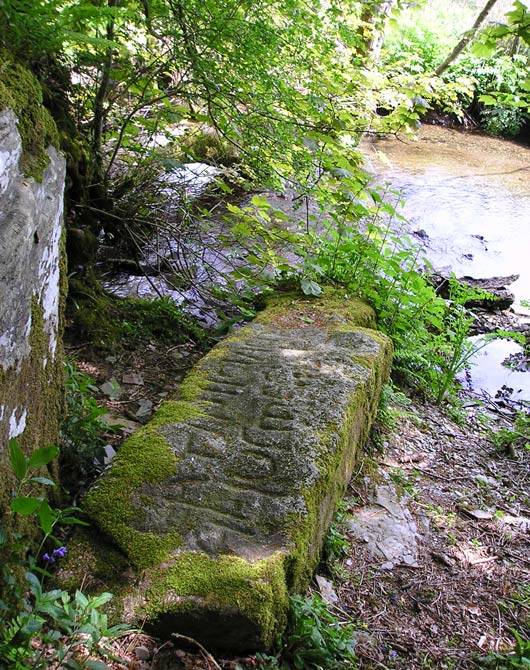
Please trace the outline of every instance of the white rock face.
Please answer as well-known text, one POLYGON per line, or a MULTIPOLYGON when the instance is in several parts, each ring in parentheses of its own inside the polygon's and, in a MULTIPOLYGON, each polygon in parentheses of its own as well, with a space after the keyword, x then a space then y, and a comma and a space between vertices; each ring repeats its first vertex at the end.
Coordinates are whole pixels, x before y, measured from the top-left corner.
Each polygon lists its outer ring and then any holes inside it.
POLYGON ((0 315, 0 366, 5 371, 14 367, 19 368, 22 362, 29 354, 29 334, 31 330, 31 306, 34 298, 43 309, 44 329, 49 339, 49 355, 53 359, 56 349, 59 318, 60 242, 62 231, 63 195, 65 171, 65 160, 53 149, 49 149, 50 163, 46 169, 41 184, 26 178, 19 172, 18 164, 21 154, 21 144, 15 116, 11 110, 0 112, 0 303, 2 307, 0 315))
POLYGON ((25 363, 42 370, 55 361, 58 337, 60 300, 60 254, 63 219, 63 196, 65 176, 65 160, 52 147, 48 150, 50 161, 40 183, 23 175, 19 168, 22 146, 15 115, 11 110, 0 111, 0 371, 7 373, 3 378, 9 380, 3 388, 0 382, 0 441, 21 435, 31 421, 37 432, 45 416, 32 417, 30 407, 26 405, 45 390, 34 386, 43 385, 47 375, 36 375, 34 382, 29 374, 21 375, 25 363), (31 351, 30 336, 32 329, 32 305, 39 306, 43 321, 38 335, 45 338, 42 352, 37 356, 31 351))

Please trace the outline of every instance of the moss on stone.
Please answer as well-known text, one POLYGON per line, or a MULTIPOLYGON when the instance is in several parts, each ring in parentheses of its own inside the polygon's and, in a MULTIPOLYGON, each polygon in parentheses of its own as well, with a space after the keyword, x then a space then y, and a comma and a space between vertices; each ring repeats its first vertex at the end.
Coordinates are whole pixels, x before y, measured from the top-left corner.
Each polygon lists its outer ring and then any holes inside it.
POLYGON ((288 595, 285 578, 285 553, 277 552, 270 557, 253 563, 236 556, 225 555, 214 558, 203 553, 187 552, 177 556, 170 564, 150 571, 147 576, 149 584, 145 592, 145 605, 142 609, 150 619, 157 618, 165 613, 186 610, 191 602, 205 611, 205 623, 208 619, 208 612, 230 613, 235 612, 243 614, 250 624, 254 623, 260 632, 262 648, 268 648, 285 626, 288 603, 288 595))
MULTIPOLYGON (((187 374, 179 387, 179 396, 186 402, 193 402, 199 398, 208 385, 208 376, 201 368, 200 362, 189 372, 187 374)), ((209 355, 213 355, 211 351, 209 355)))
POLYGON ((86 496, 83 506, 89 514, 96 518, 101 529, 110 536, 129 557, 137 567, 142 568, 159 563, 167 559, 170 553, 182 545, 182 541, 178 533, 168 533, 164 535, 139 531, 132 527, 131 522, 141 512, 142 504, 135 504, 135 495, 139 503, 146 502, 142 487, 146 484, 153 484, 161 481, 175 473, 177 459, 166 439, 159 431, 160 427, 201 416, 201 409, 186 402, 178 401, 168 401, 163 404, 149 424, 138 431, 124 442, 113 462, 112 468, 101 478, 86 496))
POLYGON ((162 426, 173 423, 176 423, 190 419, 197 418, 203 414, 199 406, 193 405, 185 401, 167 401, 163 403, 150 422, 150 426, 162 426))
POLYGON ((335 329, 350 330, 354 327, 360 329, 364 328, 369 329, 375 327, 375 312, 371 307, 360 301, 346 296, 344 292, 327 286, 320 297, 311 297, 295 292, 282 293, 274 294, 266 299, 266 309, 258 314, 255 322, 262 323, 273 323, 278 327, 290 328, 294 327, 303 328, 313 325, 321 327, 325 326, 335 329))
MULTIPOLYGON (((216 360, 230 352, 234 337, 218 345, 187 377, 180 390, 182 401, 165 403, 151 423, 125 443, 110 471, 87 497, 87 509, 141 571, 139 587, 133 597, 123 591, 122 608, 136 618, 146 617, 160 633, 166 627, 169 635, 177 624, 190 632, 196 629, 204 637, 201 626, 222 625, 222 618, 232 618, 251 637, 256 648, 268 648, 285 623, 289 590, 297 592, 305 588, 319 559, 324 538, 336 505, 348 482, 357 450, 362 446, 376 411, 380 385, 389 368, 391 352, 390 340, 365 329, 374 322, 373 310, 356 301, 348 301, 345 310, 343 296, 332 295, 319 299, 294 298, 282 296, 251 326, 235 337, 240 340, 272 332, 279 328, 318 327, 326 336, 342 331, 368 333, 376 343, 363 349, 351 373, 361 380, 340 417, 335 412, 333 422, 318 428, 311 447, 319 475, 306 484, 302 492, 305 510, 289 515, 282 529, 284 549, 255 562, 233 555, 208 555, 182 545, 177 533, 159 535, 136 530, 143 505, 148 506, 154 489, 145 484, 161 482, 175 472, 177 461, 163 435, 163 427, 208 414, 210 403, 201 401, 216 360)), ((358 337, 360 344, 365 346, 365 337, 358 337)))
MULTIPOLYGON (((20 367, 3 370, 0 366, 0 387, 3 405, 7 408, 17 408, 21 411, 26 411, 26 427, 22 435, 17 438, 19 444, 26 455, 39 448, 58 443, 59 427, 64 410, 64 380, 61 342, 58 340, 55 358, 51 358, 49 348, 49 336, 44 328, 43 309, 34 297, 31 308, 31 328, 29 338, 30 355, 20 363, 20 367)), ((3 485, 0 489, 0 513, 7 508, 14 482, 14 476, 8 462, 7 449, 0 449, 0 471, 2 475, 3 485)), ((3 421, 2 426, 5 432, 0 433, 0 443, 7 445, 8 439, 8 421, 3 421)))
MULTIPOLYGON (((62 348, 60 340, 58 341, 54 359, 51 358, 49 348, 49 336, 44 327, 43 310, 34 297, 31 310, 32 322, 29 338, 30 355, 21 362, 20 368, 11 368, 5 371, 0 367, 0 390, 4 407, 9 408, 19 408, 26 411, 26 426, 24 432, 16 439, 27 457, 34 450, 58 443, 60 421, 64 412, 64 382, 62 348)), ((39 529, 35 516, 13 516, 9 511, 12 495, 18 483, 11 468, 7 449, 9 422, 4 420, 0 426, 0 475, 3 483, 0 489, 0 524, 8 534, 15 531, 38 541, 39 529)), ((51 489, 34 484, 31 493, 35 495, 49 495, 51 489)), ((52 463, 41 473, 46 476, 51 476, 57 481, 56 463, 52 463)), ((3 593, 3 586, 0 582, 0 598, 3 593)))
POLYGON ((291 590, 297 592, 304 590, 319 562, 324 539, 337 503, 344 494, 357 457, 368 436, 369 430, 377 411, 381 386, 384 380, 389 375, 392 353, 392 347, 389 338, 383 335, 380 339, 380 352, 363 357, 365 366, 371 369, 369 378, 351 395, 344 419, 338 424, 334 423, 318 433, 317 440, 321 450, 315 459, 320 475, 319 480, 306 488, 303 493, 306 512, 293 514, 288 521, 288 537, 295 549, 290 552, 288 571, 288 583, 291 590), (381 358, 380 365, 374 365, 376 358, 381 358))
POLYGON ((40 181, 43 173, 50 160, 45 149, 51 145, 58 148, 60 144, 57 128, 51 116, 42 103, 43 97, 41 87, 35 76, 25 67, 19 63, 5 50, 0 49, 0 111, 9 108, 13 110, 18 120, 18 129, 22 140, 23 152, 20 166, 25 175, 40 181))

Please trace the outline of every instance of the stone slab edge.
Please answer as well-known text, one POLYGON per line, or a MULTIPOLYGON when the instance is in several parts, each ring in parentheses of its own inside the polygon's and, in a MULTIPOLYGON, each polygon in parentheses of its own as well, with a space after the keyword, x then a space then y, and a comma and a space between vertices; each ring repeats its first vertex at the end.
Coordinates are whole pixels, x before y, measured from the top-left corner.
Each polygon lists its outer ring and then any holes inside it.
POLYGON ((86 587, 115 592, 115 617, 127 621, 144 621, 146 628, 162 636, 177 632, 191 636, 214 649, 244 652, 268 649, 285 627, 289 593, 305 590, 319 559, 322 545, 335 508, 351 476, 357 450, 363 445, 377 410, 380 390, 389 375, 392 347, 389 339, 376 331, 373 312, 367 305, 334 294, 310 300, 290 296, 274 299, 254 321, 212 349, 182 383, 179 400, 165 402, 153 420, 124 443, 110 469, 93 488, 83 503, 97 529, 79 534, 60 576, 64 585, 75 586, 82 577, 86 587), (255 377, 258 390, 244 382, 242 392, 234 401, 227 391, 241 367, 246 377, 255 377), (272 380, 273 410, 263 413, 262 397, 268 393, 264 379, 272 380), (239 454, 250 452, 252 468, 239 454), (217 461, 203 450, 220 451, 217 461), (255 446, 263 435, 269 436, 267 444, 255 446), (283 416, 277 407, 293 409, 283 416), (268 478, 265 471, 270 465, 275 470, 268 478), (262 464, 255 454, 263 448, 262 464), (208 498, 211 488, 218 497, 208 498), (202 457, 202 470, 195 467, 202 457), (281 422, 289 422, 282 433, 281 422))

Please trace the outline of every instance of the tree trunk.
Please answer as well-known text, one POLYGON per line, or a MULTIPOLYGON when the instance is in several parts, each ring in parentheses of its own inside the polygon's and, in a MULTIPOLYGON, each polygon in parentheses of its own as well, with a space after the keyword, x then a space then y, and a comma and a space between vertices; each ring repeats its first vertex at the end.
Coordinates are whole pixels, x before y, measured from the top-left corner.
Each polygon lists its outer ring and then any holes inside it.
POLYGON ((384 28, 386 20, 391 11, 396 4, 396 0, 375 0, 371 2, 367 2, 366 6, 361 15, 361 23, 370 28, 370 34, 369 38, 365 40, 366 50, 376 61, 379 57, 384 37, 384 28))
POLYGON ((439 65, 435 71, 436 75, 440 76, 461 53, 469 44, 476 34, 481 25, 497 2, 497 0, 488 0, 485 6, 478 16, 473 25, 469 30, 465 32, 462 38, 455 47, 449 56, 439 65))
MULTIPOLYGON (((103 150, 103 138, 105 122, 108 112, 106 106, 110 85, 110 81, 113 62, 114 49, 109 46, 101 70, 101 76, 94 102, 93 136, 92 145, 92 149, 94 161, 94 181, 97 189, 101 191, 104 189, 103 150)), ((113 42, 115 25, 113 18, 107 23, 106 34, 106 39, 113 42)), ((108 8, 119 7, 120 0, 108 0, 108 8)))

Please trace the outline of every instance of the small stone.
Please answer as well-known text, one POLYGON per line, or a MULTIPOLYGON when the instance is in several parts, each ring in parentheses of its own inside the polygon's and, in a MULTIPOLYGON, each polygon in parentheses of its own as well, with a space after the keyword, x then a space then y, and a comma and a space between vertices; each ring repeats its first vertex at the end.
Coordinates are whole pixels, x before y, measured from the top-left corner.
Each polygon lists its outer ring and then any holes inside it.
POLYGON ((123 390, 115 378, 113 378, 104 383, 100 388, 101 392, 106 395, 113 400, 117 400, 123 394, 123 390))
POLYGON ((122 382, 126 384, 137 385, 143 385, 144 381, 142 375, 138 373, 127 373, 122 376, 122 382))
POLYGON ((334 589, 331 581, 320 575, 316 575, 315 578, 322 598, 325 602, 329 604, 333 604, 338 601, 338 597, 334 589))
POLYGON ((140 646, 135 648, 134 652, 137 659, 141 661, 146 661, 150 659, 151 657, 151 653, 149 649, 144 646, 140 646))
POLYGON ((104 465, 108 465, 114 457, 116 454, 116 450, 112 447, 113 446, 108 444, 103 447, 105 453, 104 460, 104 465))
POLYGON ((489 520, 493 518, 493 513, 491 512, 477 509, 475 510, 465 510, 465 513, 475 519, 480 520, 489 520))
POLYGON ((140 422, 145 423, 151 416, 154 404, 151 400, 143 399, 139 403, 139 407, 135 414, 136 417, 140 422))
POLYGON ((405 555, 403 556, 402 557, 402 564, 405 565, 409 567, 419 567, 417 562, 415 558, 411 555, 405 555))
POLYGON ((140 428, 142 424, 138 422, 130 420, 121 415, 105 414, 100 418, 110 426, 118 428, 123 433, 128 435, 133 433, 140 428))

